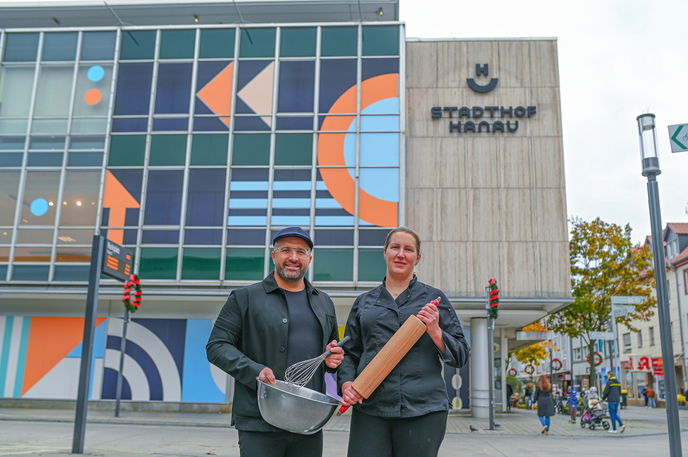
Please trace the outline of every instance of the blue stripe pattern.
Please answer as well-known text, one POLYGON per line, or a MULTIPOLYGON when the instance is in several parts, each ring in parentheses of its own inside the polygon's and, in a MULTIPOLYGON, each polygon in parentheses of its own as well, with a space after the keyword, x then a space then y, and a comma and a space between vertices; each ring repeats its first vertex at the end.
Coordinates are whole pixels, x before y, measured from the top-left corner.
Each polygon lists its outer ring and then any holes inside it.
POLYGON ((16 398, 20 398, 22 394, 23 381, 26 361, 26 357, 28 349, 28 342, 30 327, 30 318, 24 316, 22 324, 19 350, 17 362, 17 368, 13 396, 16 398))
POLYGON ((0 396, 4 396, 9 360, 10 345, 11 341, 14 318, 13 316, 6 316, 5 320, 4 337, 2 343, 0 355, 0 396))

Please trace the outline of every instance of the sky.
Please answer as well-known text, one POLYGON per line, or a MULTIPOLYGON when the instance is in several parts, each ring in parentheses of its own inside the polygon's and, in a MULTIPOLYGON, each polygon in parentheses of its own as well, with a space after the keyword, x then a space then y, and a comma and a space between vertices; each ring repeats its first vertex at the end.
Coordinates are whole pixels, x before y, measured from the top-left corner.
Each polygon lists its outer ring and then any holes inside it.
POLYGON ((650 112, 656 115, 656 130, 661 174, 658 178, 663 226, 670 222, 688 222, 688 152, 671 154, 667 125, 688 124, 688 38, 685 25, 688 14, 687 0, 595 0, 558 1, 522 0, 459 1, 455 0, 400 0, 400 20, 406 23, 406 38, 486 38, 557 37, 558 51, 568 216, 590 220, 599 217, 605 221, 632 227, 632 241, 641 243, 651 230, 647 197, 646 178, 642 176, 636 116, 650 112))

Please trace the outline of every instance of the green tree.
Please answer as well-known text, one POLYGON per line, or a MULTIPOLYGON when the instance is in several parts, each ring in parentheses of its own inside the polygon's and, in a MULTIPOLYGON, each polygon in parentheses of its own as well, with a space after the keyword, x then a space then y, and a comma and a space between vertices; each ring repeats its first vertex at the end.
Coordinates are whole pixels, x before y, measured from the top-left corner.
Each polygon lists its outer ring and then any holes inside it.
POLYGON ((652 254, 648 245, 634 246, 631 241, 631 229, 628 224, 624 227, 611 223, 607 223, 598 218, 589 222, 575 218, 571 220, 570 257, 573 303, 550 317, 548 324, 550 329, 573 337, 582 337, 588 349, 588 359, 590 367, 591 385, 596 385, 595 360, 595 349, 597 340, 590 337, 590 332, 610 331, 611 296, 638 296, 647 297, 643 304, 635 306, 635 311, 625 317, 616 319, 617 324, 622 323, 633 331, 639 331, 634 325, 634 320, 648 321, 653 315, 657 300, 650 295, 654 287, 654 277, 652 269, 652 254))
MULTIPOLYGON (((513 351, 513 355, 519 362, 531 365, 534 367, 540 365, 540 363, 548 357, 547 342, 539 342, 513 351)), ((533 381, 533 374, 529 373, 531 382, 533 381)))

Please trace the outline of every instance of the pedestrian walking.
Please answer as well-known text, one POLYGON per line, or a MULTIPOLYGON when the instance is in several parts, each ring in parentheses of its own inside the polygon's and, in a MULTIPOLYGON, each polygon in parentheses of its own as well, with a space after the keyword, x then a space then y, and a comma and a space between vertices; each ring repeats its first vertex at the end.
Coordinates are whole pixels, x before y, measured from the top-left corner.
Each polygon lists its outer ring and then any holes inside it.
POLYGON ((527 404, 527 408, 531 410, 533 403, 533 397, 532 399, 533 393, 532 388, 530 383, 527 383, 524 391, 525 397, 527 404))
POLYGON ((643 397, 644 401, 644 404, 645 408, 648 408, 648 402, 649 400, 647 394, 647 387, 643 387, 641 393, 643 397))
POLYGON ((570 417, 570 423, 576 423, 577 417, 577 410, 579 401, 578 397, 578 393, 571 384, 568 391, 568 401, 570 417))
POLYGON ((624 388, 622 388, 621 391, 621 398, 620 409, 624 409, 627 408, 628 390, 624 388))
POLYGON ((540 433, 543 434, 549 434, 551 423, 551 418, 555 413, 554 406, 554 402, 551 383, 549 379, 546 375, 541 375, 537 381, 535 393, 533 398, 533 402, 537 403, 537 414, 542 426, 540 433))
MULTIPOLYGON (((275 383, 277 378, 283 378, 286 368, 296 362, 319 356, 325 347, 333 353, 323 361, 329 371, 334 371, 343 360, 343 350, 335 346, 338 335, 337 322, 333 302, 327 294, 314 288, 304 276, 312 260, 313 243, 307 232, 295 226, 281 230, 273 239, 272 259, 276 269, 262 281, 233 291, 222 308, 211 332, 206 349, 208 360, 236 379, 231 422, 238 429, 240 457, 268 456, 273 457, 299 456, 322 457, 323 435, 322 431, 309 435, 294 434, 274 427, 263 420, 257 404, 257 381, 275 383)), ((321 393, 325 390, 324 373, 321 369, 306 386, 321 393)))
POLYGON ((653 386, 648 386, 646 389, 646 394, 648 402, 648 406, 651 408, 655 408, 657 407, 656 398, 656 393, 652 387, 653 386))
POLYGON ((507 383, 506 388, 506 397, 507 411, 510 411, 512 403, 513 389, 513 388, 510 383, 507 383))
POLYGON ((452 304, 443 292, 418 280, 413 270, 421 259, 421 242, 417 234, 408 228, 399 227, 390 231, 384 243, 383 255, 386 263, 386 276, 379 286, 359 296, 354 303, 347 320, 346 335, 351 337, 344 360, 338 372, 338 381, 344 404, 353 405, 348 450, 348 457, 436 457, 445 434, 449 407, 446 386, 442 373, 444 365, 460 368, 468 362, 469 347, 452 304), (427 330, 367 400, 351 384, 410 315, 415 315, 427 326, 427 330), (439 303, 432 301, 440 296, 439 303))
POLYGON ((617 378, 612 374, 608 379, 602 394, 602 399, 607 401, 612 427, 609 433, 617 433, 616 425, 618 421, 620 427, 619 432, 622 433, 625 431, 625 427, 619 415, 619 406, 621 399, 621 385, 617 378))

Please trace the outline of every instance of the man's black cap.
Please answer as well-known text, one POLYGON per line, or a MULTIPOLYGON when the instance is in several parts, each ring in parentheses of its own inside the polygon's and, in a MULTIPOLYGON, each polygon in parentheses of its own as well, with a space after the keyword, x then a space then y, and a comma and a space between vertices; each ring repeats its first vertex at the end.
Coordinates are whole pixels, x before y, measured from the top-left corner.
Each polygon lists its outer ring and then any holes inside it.
POLYGON ((299 227, 288 227, 279 231, 273 238, 273 246, 280 238, 291 237, 297 237, 305 240, 311 249, 313 248, 313 243, 308 233, 299 227))

